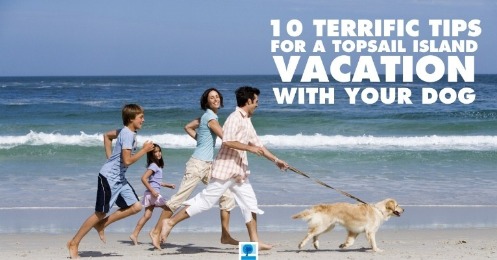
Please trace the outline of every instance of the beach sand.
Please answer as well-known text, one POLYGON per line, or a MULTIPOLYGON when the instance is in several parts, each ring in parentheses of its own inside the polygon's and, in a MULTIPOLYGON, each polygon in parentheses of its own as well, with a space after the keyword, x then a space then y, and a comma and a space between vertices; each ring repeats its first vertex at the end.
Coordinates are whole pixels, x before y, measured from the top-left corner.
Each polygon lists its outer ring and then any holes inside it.
MULTIPOLYGON (((338 245, 343 242, 346 235, 344 229, 337 229, 332 232, 323 234, 320 238, 320 250, 315 250, 310 242, 305 249, 299 252, 296 246, 304 236, 304 232, 260 232, 261 239, 275 246, 271 251, 259 251, 259 259, 413 259, 497 259, 497 229, 492 228, 478 229, 420 229, 382 230, 377 232, 377 240, 378 246, 385 251, 377 254, 371 251, 365 237, 362 233, 351 248, 343 250, 339 249, 338 245)), ((139 259, 210 259, 214 260, 227 259, 238 259, 238 247, 219 244, 219 233, 196 233, 192 232, 172 233, 161 251, 154 250, 150 243, 146 231, 140 234, 140 244, 136 246, 132 245, 127 233, 107 233, 107 244, 101 243, 96 233, 93 229, 84 239, 80 246, 79 250, 81 258, 92 258, 139 259)), ((72 234, 26 234, 1 234, 0 239, 0 259, 68 259, 68 251, 65 243, 71 238, 72 234)), ((232 233, 237 239, 247 239, 247 232, 232 233)))

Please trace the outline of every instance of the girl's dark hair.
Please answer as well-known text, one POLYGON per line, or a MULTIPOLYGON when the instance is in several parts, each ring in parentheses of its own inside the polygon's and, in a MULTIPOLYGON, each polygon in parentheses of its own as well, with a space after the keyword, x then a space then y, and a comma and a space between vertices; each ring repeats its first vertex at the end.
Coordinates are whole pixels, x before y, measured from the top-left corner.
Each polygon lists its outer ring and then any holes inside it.
POLYGON ((202 110, 207 110, 208 106, 208 96, 211 91, 216 91, 219 96, 220 100, 220 107, 224 107, 223 101, 223 97, 221 93, 215 88, 208 88, 210 89, 205 90, 201 97, 200 98, 200 105, 202 110))
POLYGON ((155 152, 155 148, 159 148, 159 151, 162 151, 161 147, 157 144, 154 143, 154 149, 151 151, 147 152, 147 167, 151 165, 153 163, 155 163, 158 167, 162 168, 164 167, 164 163, 163 158, 162 156, 160 159, 155 158, 154 154, 155 152))
POLYGON ((255 99, 255 95, 260 95, 260 90, 257 88, 249 86, 243 86, 238 88, 235 92, 238 107, 242 107, 246 104, 249 99, 253 101, 255 99))

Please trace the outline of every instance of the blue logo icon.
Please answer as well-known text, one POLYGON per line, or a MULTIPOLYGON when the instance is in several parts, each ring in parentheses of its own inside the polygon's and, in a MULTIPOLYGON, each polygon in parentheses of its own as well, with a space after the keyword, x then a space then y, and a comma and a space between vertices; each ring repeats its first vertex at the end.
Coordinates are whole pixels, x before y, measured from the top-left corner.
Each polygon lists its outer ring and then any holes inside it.
POLYGON ((258 243, 256 242, 239 242, 239 260, 258 260, 258 243))

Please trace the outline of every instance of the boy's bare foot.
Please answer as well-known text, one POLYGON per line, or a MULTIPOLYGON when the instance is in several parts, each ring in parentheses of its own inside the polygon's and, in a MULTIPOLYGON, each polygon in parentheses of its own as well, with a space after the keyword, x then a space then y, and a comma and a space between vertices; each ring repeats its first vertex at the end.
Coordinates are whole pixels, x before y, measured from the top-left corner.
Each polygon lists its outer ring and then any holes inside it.
POLYGON ((69 251, 70 257, 71 259, 75 259, 79 258, 78 250, 78 246, 77 244, 73 244, 71 239, 71 241, 68 241, 66 245, 69 251))
POLYGON ((258 244, 258 250, 264 251, 265 250, 271 250, 273 246, 272 245, 263 243, 259 241, 258 244))
POLYGON ((169 224, 169 220, 171 219, 164 219, 162 225, 163 223, 162 227, 160 237, 161 242, 165 243, 169 234, 170 233, 172 229, 172 225, 169 224))
POLYGON ((234 245, 238 246, 239 245, 239 241, 238 241, 234 239, 230 236, 229 235, 227 236, 222 236, 221 239, 221 244, 225 244, 234 245))
POLYGON ((94 227, 98 233, 99 236, 101 241, 104 243, 106 243, 106 239, 104 229, 105 229, 104 222, 103 224, 101 220, 99 223, 94 226, 94 227))
POLYGON ((162 249, 160 243, 160 234, 155 234, 153 229, 149 233, 149 235, 152 241, 152 245, 157 249, 160 250, 162 249))
POLYGON ((138 241, 136 236, 133 234, 132 233, 129 237, 135 246, 138 245, 138 241))

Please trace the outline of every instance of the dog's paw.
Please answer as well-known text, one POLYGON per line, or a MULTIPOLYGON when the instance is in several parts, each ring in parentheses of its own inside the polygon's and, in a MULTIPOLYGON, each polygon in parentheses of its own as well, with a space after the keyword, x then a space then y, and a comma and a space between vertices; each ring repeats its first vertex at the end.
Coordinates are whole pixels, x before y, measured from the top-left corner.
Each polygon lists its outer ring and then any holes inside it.
POLYGON ((384 251, 384 250, 377 248, 373 248, 373 251, 377 253, 380 253, 384 251))
POLYGON ((340 244, 339 247, 341 249, 343 249, 347 247, 346 244, 340 244))
POLYGON ((319 241, 315 241, 313 244, 315 249, 319 249, 319 241))

